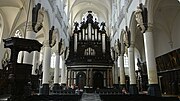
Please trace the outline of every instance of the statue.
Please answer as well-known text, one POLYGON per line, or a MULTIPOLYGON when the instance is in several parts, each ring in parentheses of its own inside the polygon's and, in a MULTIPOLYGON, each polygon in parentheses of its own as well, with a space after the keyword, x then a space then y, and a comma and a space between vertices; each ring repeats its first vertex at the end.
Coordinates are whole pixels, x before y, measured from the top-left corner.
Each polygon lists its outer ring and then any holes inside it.
POLYGON ((117 42, 119 53, 119 55, 122 54, 121 51, 121 44, 119 40, 119 38, 117 42))
POLYGON ((41 8, 41 4, 39 2, 37 5, 36 4, 34 8, 33 6, 32 13, 32 27, 34 32, 38 32, 34 30, 36 29, 35 28, 37 21, 38 12, 41 8))
POLYGON ((78 29, 79 24, 77 22, 76 21, 74 24, 76 32, 78 29))
POLYGON ((58 30, 56 28, 55 30, 53 25, 50 31, 49 29, 49 43, 50 47, 53 47, 56 43, 56 34, 58 30))
POLYGON ((95 25, 97 25, 98 27, 99 22, 97 22, 97 18, 95 18, 95 23, 94 21, 95 25))
POLYGON ((37 32, 43 27, 43 23, 42 25, 43 22, 45 11, 44 7, 40 8, 42 9, 39 9, 37 17, 37 21, 35 26, 34 31, 37 32))
POLYGON ((114 45, 115 51, 118 55, 118 57, 121 53, 121 47, 119 42, 119 38, 117 42, 117 40, 115 40, 115 47, 114 45))
POLYGON ((123 38, 125 46, 128 48, 130 47, 130 31, 126 25, 126 32, 123 28, 122 33, 124 33, 124 37, 123 38))
POLYGON ((88 13, 87 20, 88 23, 93 23, 93 17, 91 13, 92 13, 92 11, 88 11, 89 15, 88 13))
POLYGON ((146 29, 143 22, 143 17, 142 12, 143 12, 141 8, 138 6, 136 11, 135 12, 135 17, 137 18, 135 18, 137 22, 137 26, 141 31, 141 33, 144 33, 146 29))
POLYGON ((105 31, 105 25, 106 27, 105 22, 102 22, 101 25, 102 26, 101 30, 104 31, 105 31))
POLYGON ((58 50, 59 55, 62 55, 64 51, 63 48, 64 48, 63 44, 64 46, 64 40, 61 38, 59 43, 58 50))
POLYGON ((6 50, 4 54, 4 56, 1 62, 3 70, 6 70, 7 66, 9 62, 9 54, 7 50, 6 50))
POLYGON ((115 60, 115 56, 114 49, 115 48, 111 47, 111 56, 112 60, 115 60))
POLYGON ((141 63, 139 58, 137 58, 137 62, 138 70, 142 70, 142 63, 141 63))

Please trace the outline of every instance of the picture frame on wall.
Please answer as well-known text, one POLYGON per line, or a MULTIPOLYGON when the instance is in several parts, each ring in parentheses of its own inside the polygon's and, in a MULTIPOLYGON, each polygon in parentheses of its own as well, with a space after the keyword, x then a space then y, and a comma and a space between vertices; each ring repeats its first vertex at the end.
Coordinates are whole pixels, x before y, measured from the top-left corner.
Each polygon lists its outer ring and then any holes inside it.
POLYGON ((172 68, 169 56, 170 55, 166 54, 162 56, 162 58, 164 66, 164 70, 168 70, 172 69, 172 68))
POLYGON ((164 64, 162 58, 162 56, 158 57, 157 56, 156 61, 157 71, 160 72, 158 71, 163 71, 164 69, 164 64))
POLYGON ((180 49, 178 49, 176 50, 177 56, 177 61, 178 67, 176 68, 180 68, 180 49))
POLYGON ((176 50, 173 51, 169 53, 168 52, 169 59, 170 57, 170 62, 173 69, 178 68, 178 61, 179 63, 178 55, 176 50))

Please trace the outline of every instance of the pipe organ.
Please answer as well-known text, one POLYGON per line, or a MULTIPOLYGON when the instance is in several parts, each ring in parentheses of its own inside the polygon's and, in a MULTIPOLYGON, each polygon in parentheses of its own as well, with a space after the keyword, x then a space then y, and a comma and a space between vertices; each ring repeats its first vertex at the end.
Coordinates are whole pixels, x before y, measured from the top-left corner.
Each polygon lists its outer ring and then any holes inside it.
MULTIPOLYGON (((72 71, 75 72, 76 76, 75 80, 72 80, 72 78, 68 77, 68 80, 75 81, 80 81, 77 75, 85 76, 87 75, 85 83, 89 83, 87 84, 83 84, 86 85, 93 87, 96 85, 94 84, 93 83, 93 76, 102 74, 102 79, 103 88, 105 85, 109 86, 111 86, 107 84, 111 84, 109 78, 110 76, 104 74, 112 74, 108 72, 111 68, 113 64, 113 60, 111 59, 110 50, 110 40, 109 36, 107 36, 105 28, 105 24, 103 21, 99 26, 99 21, 98 23, 96 19, 94 20, 93 20, 92 11, 89 11, 87 17, 86 22, 85 19, 79 24, 80 23, 75 22, 74 26, 75 26, 73 33, 73 34, 70 38, 70 51, 69 56, 66 61, 66 63, 68 71, 72 71), (104 84, 105 81, 103 80, 106 80, 106 84, 104 84), (99 73, 101 74, 97 74, 97 72, 99 73)), ((72 84, 67 84, 70 85, 72 84)))

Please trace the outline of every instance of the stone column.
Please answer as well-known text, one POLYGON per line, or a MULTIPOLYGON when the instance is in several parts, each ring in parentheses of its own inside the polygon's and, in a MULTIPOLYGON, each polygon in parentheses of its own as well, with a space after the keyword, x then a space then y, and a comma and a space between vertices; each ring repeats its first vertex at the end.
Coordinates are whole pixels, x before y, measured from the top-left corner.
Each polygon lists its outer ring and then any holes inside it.
POLYGON ((64 62, 65 61, 62 57, 62 62, 61 75, 61 84, 66 84, 66 75, 65 77, 66 72, 66 68, 64 62))
MULTIPOLYGON (((64 79, 65 83, 67 83, 68 77, 67 73, 68 69, 67 71, 67 67, 64 63, 65 71, 65 77, 64 75, 65 78, 64 79)), ((65 85, 66 85, 67 84, 65 84, 65 85)))
POLYGON ((118 85, 118 69, 117 58, 114 62, 114 84, 117 85, 118 85))
POLYGON ((125 76, 124 63, 124 54, 122 54, 119 56, 120 70, 120 87, 121 89, 125 87, 125 76))
POLYGON ((158 84, 158 79, 156 65, 154 51, 154 45, 153 41, 154 43, 153 39, 152 26, 153 25, 149 24, 148 29, 143 35, 144 39, 145 50, 146 60, 147 66, 148 82, 149 83, 148 94, 152 96, 161 96, 160 88, 158 84))
POLYGON ((69 86, 69 74, 70 70, 67 70, 66 83, 67 86, 69 86))
POLYGON ((124 37, 124 33, 125 35, 124 30, 122 30, 121 33, 120 41, 121 45, 121 51, 120 49, 121 52, 119 56, 120 70, 120 88, 122 92, 122 89, 126 87, 126 81, 125 76, 124 63, 124 59, 125 47, 123 39, 124 37))
MULTIPOLYGON (((32 28, 32 22, 28 22, 28 23, 27 27, 28 25, 27 29, 26 34, 26 39, 35 39, 35 33, 32 28)), ((24 54, 23 63, 28 64, 32 64, 33 56, 33 52, 30 53, 26 51, 24 51, 24 54)))
POLYGON ((32 71, 32 75, 38 75, 35 73, 35 69, 36 70, 38 66, 37 67, 38 62, 39 52, 35 51, 32 53, 34 53, 33 56, 33 64, 32 71))
POLYGON ((134 45, 132 42, 130 46, 128 49, 128 53, 129 67, 129 76, 130 80, 129 93, 135 95, 133 94, 138 94, 138 90, 136 80, 135 70, 135 66, 134 51, 134 45))
POLYGON ((22 60, 23 58, 22 59, 24 52, 22 51, 20 51, 18 55, 17 63, 18 61, 18 63, 22 63, 24 61, 22 60))
POLYGON ((43 86, 42 89, 42 95, 49 95, 49 73, 51 58, 51 49, 49 45, 49 40, 45 40, 44 43, 45 41, 44 45, 44 49, 43 64, 43 71, 42 86, 43 86))
POLYGON ((53 93, 58 93, 60 89, 59 80, 59 68, 60 60, 60 56, 58 52, 55 52, 55 60, 56 58, 55 62, 54 75, 54 80, 53 89, 53 93))
MULTIPOLYGON (((30 10, 28 18, 29 20, 27 24, 26 30, 25 33, 26 34, 25 37, 27 39, 35 39, 35 35, 36 37, 34 30, 33 32, 32 23, 32 12, 31 12, 34 6, 33 7, 34 3, 34 0, 33 0, 29 3, 31 3, 30 6, 30 10)), ((26 51, 24 51, 24 54, 23 63, 30 64, 32 64, 33 56, 33 52, 30 53, 26 51)))

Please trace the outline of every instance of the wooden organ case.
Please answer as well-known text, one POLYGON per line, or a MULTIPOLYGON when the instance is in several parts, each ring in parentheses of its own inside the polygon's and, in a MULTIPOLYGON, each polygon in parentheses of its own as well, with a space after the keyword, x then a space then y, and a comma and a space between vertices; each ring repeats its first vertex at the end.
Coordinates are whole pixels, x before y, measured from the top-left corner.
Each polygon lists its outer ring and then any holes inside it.
POLYGON ((83 87, 92 88, 98 88, 111 87, 112 85, 112 69, 113 61, 110 54, 110 40, 109 36, 107 36, 105 28, 105 24, 106 23, 102 22, 99 27, 99 23, 95 20, 93 20, 92 12, 90 11, 89 10, 86 21, 84 20, 82 21, 80 26, 79 27, 79 23, 75 22, 74 26, 75 26, 73 34, 70 38, 70 50, 69 55, 66 61, 67 69, 67 85, 70 86, 75 85, 80 88, 85 88, 83 87))

